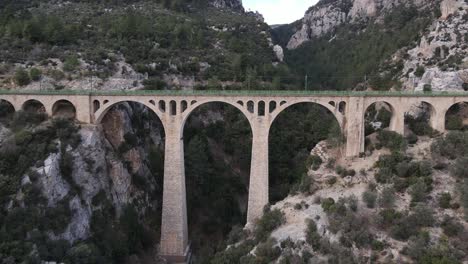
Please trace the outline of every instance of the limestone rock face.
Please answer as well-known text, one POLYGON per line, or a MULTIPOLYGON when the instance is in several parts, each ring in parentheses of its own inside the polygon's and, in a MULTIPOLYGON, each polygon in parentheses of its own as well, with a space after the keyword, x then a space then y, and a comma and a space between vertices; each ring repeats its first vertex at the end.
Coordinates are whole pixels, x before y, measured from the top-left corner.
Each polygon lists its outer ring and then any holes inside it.
MULTIPOLYGON (((430 4, 434 4, 434 1, 424 0, 338 0, 328 1, 322 0, 314 6, 309 9, 302 20, 302 24, 299 30, 296 31, 291 38, 287 46, 288 49, 294 49, 298 47, 302 44, 316 37, 320 37, 326 34, 331 33, 339 26, 346 23, 352 23, 365 22, 371 18, 381 19, 382 15, 390 11, 398 5, 413 5, 417 7, 421 7, 430 4)), ((457 1, 455 0, 445 0, 448 1, 457 1)), ((453 8, 447 8, 452 10, 453 8)))
POLYGON ((223 9, 230 9, 235 11, 239 11, 243 12, 244 10, 242 3, 242 0, 211 0, 210 3, 210 5, 216 8, 223 9))
POLYGON ((276 45, 273 47, 273 51, 274 51, 277 58, 280 62, 283 62, 284 58, 284 53, 283 49, 280 45, 276 45))
POLYGON ((459 8, 463 6, 463 4, 464 0, 443 0, 440 7, 442 15, 441 14, 441 19, 447 19, 449 15, 454 14, 459 8))

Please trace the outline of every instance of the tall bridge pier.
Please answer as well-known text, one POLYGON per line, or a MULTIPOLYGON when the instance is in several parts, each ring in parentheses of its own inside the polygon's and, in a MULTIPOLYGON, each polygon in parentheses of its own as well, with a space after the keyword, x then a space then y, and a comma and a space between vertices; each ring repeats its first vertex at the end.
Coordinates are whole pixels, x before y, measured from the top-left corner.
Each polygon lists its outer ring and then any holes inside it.
POLYGON ((403 134, 405 113, 409 112, 411 106, 426 103, 431 107, 431 126, 441 132, 445 132, 445 117, 449 108, 457 103, 468 102, 468 93, 448 94, 381 93, 303 92, 282 91, 254 92, 246 94, 242 92, 221 92, 217 94, 190 92, 103 92, 70 91, 46 92, 18 92, 0 91, 0 99, 8 102, 17 110, 24 109, 30 101, 42 103, 44 112, 52 116, 54 112, 54 106, 61 101, 66 101, 72 104, 76 110, 76 117, 80 122, 99 125, 108 110, 117 103, 126 102, 136 102, 147 106, 161 119, 166 135, 165 148, 163 201, 160 254, 172 262, 185 262, 189 253, 183 137, 183 132, 186 121, 193 111, 202 105, 213 102, 221 102, 231 105, 240 110, 249 122, 253 135, 247 221, 248 225, 253 223, 262 215, 264 206, 268 204, 268 157, 268 144, 270 128, 277 116, 290 106, 301 103, 309 103, 323 106, 335 116, 345 137, 344 153, 348 157, 355 157, 364 151, 364 127, 366 110, 374 103, 385 102, 391 107, 392 115, 390 130, 403 134))

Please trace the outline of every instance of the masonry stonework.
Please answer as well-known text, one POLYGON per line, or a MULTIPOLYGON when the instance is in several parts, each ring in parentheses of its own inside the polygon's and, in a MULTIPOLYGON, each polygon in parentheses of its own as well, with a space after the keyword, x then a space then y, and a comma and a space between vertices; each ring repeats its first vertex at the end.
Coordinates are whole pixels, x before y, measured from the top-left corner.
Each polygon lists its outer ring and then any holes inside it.
POLYGON ((253 136, 247 220, 248 227, 263 215, 263 207, 269 203, 268 192, 268 144, 270 128, 277 116, 292 105, 306 103, 321 105, 330 111, 336 118, 346 139, 344 152, 347 157, 355 157, 364 151, 364 116, 367 109, 376 102, 387 102, 391 107, 393 114, 389 130, 403 134, 405 126, 404 121, 405 115, 413 105, 427 103, 432 109, 430 122, 433 128, 441 132, 445 132, 445 121, 446 113, 451 106, 461 102, 468 102, 468 95, 416 96, 392 96, 346 95, 289 95, 214 95, 196 94, 192 95, 148 94, 129 93, 125 95, 105 94, 94 95, 90 94, 79 95, 31 93, 27 94, 0 93, 0 99, 10 102, 16 111, 23 109, 26 103, 33 99, 43 104, 46 114, 53 115, 54 104, 61 100, 69 101, 76 109, 76 119, 82 123, 99 125, 102 119, 111 107, 121 102, 135 102, 143 104, 153 111, 160 118, 165 130, 165 149, 163 202, 160 253, 172 263, 186 262, 189 254, 184 159, 183 132, 186 120, 200 106, 214 102, 222 102, 233 106, 243 113, 249 122, 253 136))

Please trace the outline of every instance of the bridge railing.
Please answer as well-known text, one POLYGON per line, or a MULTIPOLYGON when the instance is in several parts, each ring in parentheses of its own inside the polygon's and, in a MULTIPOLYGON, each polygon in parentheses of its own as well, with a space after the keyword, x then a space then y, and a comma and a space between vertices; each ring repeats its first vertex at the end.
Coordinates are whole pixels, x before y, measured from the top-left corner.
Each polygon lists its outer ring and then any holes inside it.
POLYGON ((77 95, 100 96, 160 96, 282 96, 286 97, 291 96, 339 96, 347 97, 351 96, 362 97, 371 97, 375 96, 384 97, 433 97, 456 96, 468 96, 468 92, 463 91, 451 92, 421 92, 393 91, 339 91, 325 90, 321 91, 279 90, 196 90, 198 91, 190 90, 110 90, 50 90, 4 90, 0 89, 0 95, 77 95))

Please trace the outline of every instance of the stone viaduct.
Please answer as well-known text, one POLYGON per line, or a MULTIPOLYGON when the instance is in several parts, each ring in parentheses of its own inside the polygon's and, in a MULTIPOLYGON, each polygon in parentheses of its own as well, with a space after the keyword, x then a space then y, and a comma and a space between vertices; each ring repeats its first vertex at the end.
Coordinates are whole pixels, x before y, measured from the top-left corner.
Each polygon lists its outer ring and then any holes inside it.
POLYGON ((265 205, 269 203, 268 192, 268 141, 270 128, 276 117, 290 106, 301 103, 309 103, 321 105, 334 114, 346 139, 344 152, 347 157, 355 157, 364 151, 364 120, 366 110, 375 102, 387 102, 393 113, 389 129, 402 134, 404 130, 404 117, 411 107, 425 102, 432 109, 430 122, 433 128, 441 132, 445 132, 445 116, 449 108, 457 103, 468 102, 468 93, 451 94, 447 93, 405 93, 339 92, 295 92, 291 91, 227 92, 152 92, 146 91, 124 92, 55 91, 51 92, 16 92, 0 91, 0 99, 9 102, 16 111, 23 109, 31 102, 42 104, 42 110, 52 116, 58 103, 67 102, 74 106, 77 120, 83 123, 98 125, 111 107, 122 102, 135 102, 143 104, 156 113, 161 120, 165 131, 165 148, 163 205, 160 252, 173 262, 184 262, 189 250, 186 201, 183 134, 185 122, 192 112, 200 106, 212 102, 220 102, 235 106, 247 119, 251 126, 253 138, 247 220, 248 225, 261 216, 265 205))

